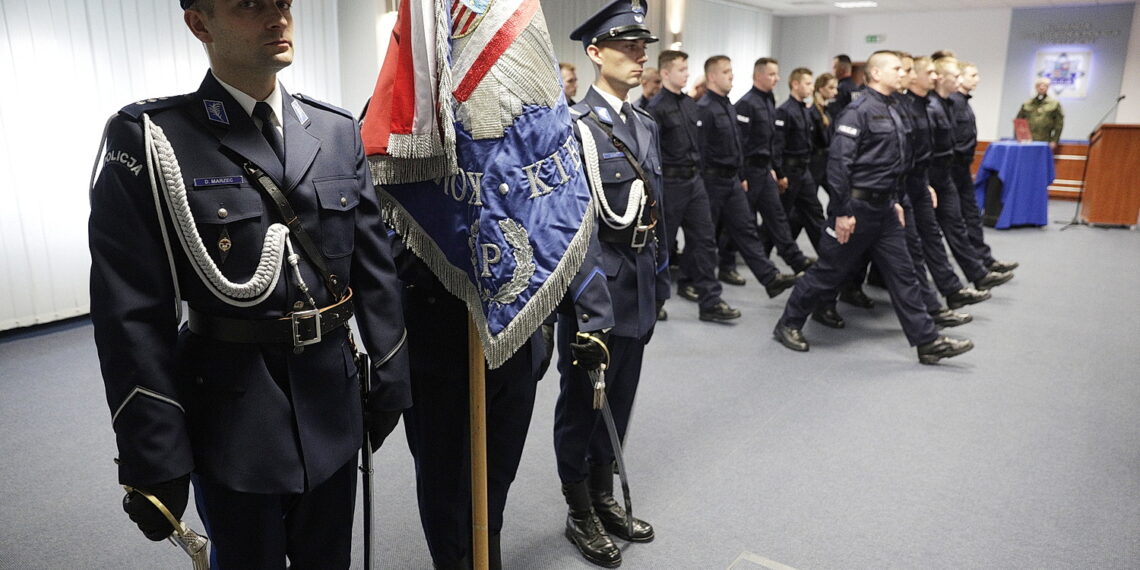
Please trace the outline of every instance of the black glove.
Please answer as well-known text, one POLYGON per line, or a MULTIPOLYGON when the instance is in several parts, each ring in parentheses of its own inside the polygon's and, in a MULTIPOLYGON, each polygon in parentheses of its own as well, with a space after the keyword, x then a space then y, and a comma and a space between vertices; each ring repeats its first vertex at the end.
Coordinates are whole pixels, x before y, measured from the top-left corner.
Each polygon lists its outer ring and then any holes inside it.
MULTIPOLYGON (((168 519, 145 497, 136 490, 127 493, 123 499, 123 509, 137 525, 147 538, 153 541, 162 541, 171 535, 175 530, 168 519)), ((189 475, 185 475, 173 480, 139 489, 156 497, 171 513, 175 518, 180 520, 187 506, 189 491, 189 475)))
POLYGON ((608 367, 610 358, 609 352, 606 343, 609 334, 601 331, 576 332, 575 341, 570 344, 572 364, 588 371, 596 370, 604 364, 608 367))
POLYGON ((398 423, 403 411, 389 411, 376 409, 374 410, 366 410, 364 416, 365 424, 365 428, 370 438, 370 443, 372 452, 376 452, 381 446, 388 435, 394 430, 398 423))
POLYGON ((539 380, 543 377, 548 369, 553 357, 554 347, 554 338, 555 328, 553 323, 545 323, 540 326, 540 329, 544 343, 544 352, 538 375, 539 380))

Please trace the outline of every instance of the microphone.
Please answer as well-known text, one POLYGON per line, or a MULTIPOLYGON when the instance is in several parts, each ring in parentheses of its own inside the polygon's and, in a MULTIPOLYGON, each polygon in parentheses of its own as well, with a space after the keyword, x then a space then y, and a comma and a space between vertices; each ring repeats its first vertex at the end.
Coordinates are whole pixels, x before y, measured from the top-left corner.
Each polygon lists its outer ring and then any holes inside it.
POLYGON ((1120 102, 1122 100, 1126 98, 1126 96, 1125 94, 1121 94, 1116 100, 1116 102, 1120 102))

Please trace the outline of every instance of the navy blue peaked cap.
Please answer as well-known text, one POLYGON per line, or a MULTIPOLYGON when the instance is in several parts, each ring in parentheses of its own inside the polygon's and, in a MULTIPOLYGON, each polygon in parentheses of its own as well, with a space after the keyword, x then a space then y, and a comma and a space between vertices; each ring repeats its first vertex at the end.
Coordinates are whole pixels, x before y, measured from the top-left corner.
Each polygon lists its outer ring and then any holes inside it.
POLYGON ((185 10, 186 9, 190 7, 194 2, 196 0, 180 0, 180 4, 181 8, 185 10))
POLYGON ((646 2, 639 0, 614 0, 605 6, 583 23, 571 33, 570 40, 582 41, 584 48, 603 41, 618 40, 645 40, 650 44, 659 40, 644 23, 647 10, 646 2))

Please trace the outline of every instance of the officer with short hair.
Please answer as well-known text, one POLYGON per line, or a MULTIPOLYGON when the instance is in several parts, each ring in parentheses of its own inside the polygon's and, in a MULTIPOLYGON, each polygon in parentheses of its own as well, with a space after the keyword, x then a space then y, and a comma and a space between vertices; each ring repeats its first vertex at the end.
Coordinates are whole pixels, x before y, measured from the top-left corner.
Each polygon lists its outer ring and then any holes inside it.
POLYGON ((825 220, 822 206, 818 197, 818 187, 809 169, 817 137, 816 126, 811 107, 814 84, 811 70, 801 67, 793 70, 789 77, 789 98, 775 110, 775 138, 773 148, 774 166, 788 182, 781 199, 789 221, 790 236, 794 240, 801 231, 806 231, 810 242, 817 248, 825 220))
POLYGON ((741 181, 740 176, 744 153, 737 126, 738 112, 726 96, 732 88, 733 75, 730 57, 718 55, 705 60, 705 68, 708 90, 698 103, 700 127, 699 138, 703 160, 702 176, 709 195, 712 219, 730 243, 736 246, 751 271, 764 286, 769 297, 775 297, 794 284, 795 275, 781 274, 764 253, 763 245, 755 219, 755 214, 748 204, 746 193, 751 190, 747 180, 741 181))
POLYGON ((795 287, 774 330, 775 339, 794 351, 807 351, 809 346, 801 331, 806 318, 831 295, 848 276, 864 264, 864 256, 868 253, 881 270, 890 290, 896 314, 911 345, 917 347, 919 362, 931 365, 941 359, 961 354, 973 348, 972 341, 952 339, 938 334, 935 324, 923 305, 912 262, 906 248, 901 207, 894 201, 909 159, 904 123, 892 94, 901 87, 902 62, 893 52, 881 51, 873 53, 867 64, 868 88, 865 94, 849 106, 837 121, 836 135, 831 144, 828 176, 835 191, 836 200, 821 247, 819 262, 811 267, 795 287))
POLYGON ((682 51, 666 50, 659 55, 659 66, 663 87, 647 107, 660 128, 667 243, 674 252, 678 229, 684 228, 685 251, 679 262, 686 281, 678 286, 679 296, 699 303, 699 318, 704 321, 724 321, 739 318, 740 313, 721 299, 722 286, 716 277, 717 252, 714 226, 711 219, 708 194, 701 176, 701 163, 698 110, 696 102, 682 92, 688 80, 689 68, 688 55, 682 51))
POLYGON ((610 568, 621 564, 621 552, 611 537, 633 542, 649 542, 656 536, 650 523, 635 518, 627 525, 626 513, 613 496, 615 453, 600 413, 594 408, 595 386, 591 372, 604 365, 605 396, 612 408, 618 439, 624 441, 639 380, 645 347, 653 333, 659 305, 669 294, 666 251, 658 247, 661 171, 657 127, 650 114, 628 102, 629 91, 638 86, 646 54, 646 44, 658 40, 645 25, 646 8, 639 0, 612 0, 573 31, 569 39, 580 41, 596 69, 596 80, 570 114, 583 152, 583 164, 592 179, 600 180, 602 188, 591 188, 599 205, 598 233, 601 249, 601 263, 612 302, 613 327, 607 332, 583 330, 581 316, 560 314, 558 321, 559 369, 562 387, 555 409, 554 439, 557 467, 568 509, 565 534, 587 561, 610 568), (587 140, 593 140, 596 149, 592 153, 587 140))
POLYGON ((643 71, 640 81, 642 92, 635 105, 643 109, 648 110, 649 103, 652 99, 662 88, 662 76, 658 68, 650 67, 645 67, 643 71))
POLYGON ((141 492, 157 497, 177 518, 184 512, 192 479, 198 511, 212 544, 213 568, 349 568, 358 461, 366 425, 376 449, 411 402, 405 334, 394 264, 356 121, 349 112, 284 90, 276 75, 293 61, 293 16, 289 2, 181 0, 184 22, 205 48, 211 69, 195 93, 129 104, 108 122, 106 156, 129 156, 135 166, 107 159, 90 194, 91 310, 97 347, 118 446, 119 482, 132 487, 122 506, 151 540, 163 540, 174 530, 164 516, 141 492), (354 340, 346 322, 355 314, 363 346, 372 357, 372 390, 362 407, 354 340), (182 302, 188 306, 188 323, 180 326, 182 302))
POLYGON ((1048 94, 1051 83, 1050 77, 1038 77, 1034 82, 1035 95, 1023 104, 1019 110, 1016 119, 1026 119, 1030 130, 1031 136, 1034 141, 1041 141, 1048 142, 1051 149, 1055 149, 1060 139, 1064 123, 1064 114, 1060 103, 1048 94))
MULTIPOLYGON (((759 232, 768 252, 773 245, 782 259, 798 274, 812 264, 793 239, 790 227, 790 211, 784 203, 795 198, 787 197, 788 173, 781 171, 782 165, 778 162, 777 133, 781 121, 777 116, 777 108, 772 90, 779 81, 779 67, 776 59, 763 57, 754 62, 752 88, 734 103, 743 153, 741 179, 747 182, 747 200, 753 211, 760 214, 762 221, 759 232)), ((722 251, 721 272, 727 276, 727 282, 742 281, 735 273, 735 256, 729 251, 722 251)), ((794 168, 795 175, 801 175, 807 169, 794 168)))
POLYGON ((965 223, 968 236, 984 266, 991 272, 1010 273, 1020 265, 1016 262, 1005 262, 995 259, 989 246, 985 243, 981 217, 977 202, 971 169, 977 144, 976 117, 969 101, 980 80, 977 66, 969 62, 958 61, 960 79, 957 89, 951 93, 951 119, 953 120, 955 144, 951 174, 960 196, 961 214, 965 223))
POLYGON ((929 174, 929 183, 936 193, 938 205, 935 211, 950 250, 967 280, 971 281, 978 290, 984 291, 1008 282, 1013 276, 1012 272, 1002 273, 988 270, 983 264, 977 251, 969 238, 967 226, 962 214, 963 210, 959 203, 962 199, 962 194, 956 186, 952 171, 956 141, 951 97, 959 82, 959 71, 956 59, 944 57, 933 62, 938 77, 930 101, 929 113, 933 138, 929 174))

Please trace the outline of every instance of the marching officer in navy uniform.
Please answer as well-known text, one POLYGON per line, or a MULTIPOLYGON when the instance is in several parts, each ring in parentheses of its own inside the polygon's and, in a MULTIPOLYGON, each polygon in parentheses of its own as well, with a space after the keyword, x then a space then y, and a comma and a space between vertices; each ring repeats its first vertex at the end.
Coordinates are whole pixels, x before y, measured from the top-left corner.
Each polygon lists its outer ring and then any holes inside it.
POLYGON ((660 130, 666 225, 668 233, 666 242, 674 252, 677 232, 683 227, 685 238, 685 251, 679 262, 685 279, 678 283, 678 295, 699 304, 699 318, 703 321, 724 321, 739 318, 740 312, 721 299, 722 287, 716 276, 717 254, 715 227, 711 219, 708 194, 700 174, 702 161, 698 141, 698 111, 696 102, 681 91, 688 80, 688 55, 682 51, 666 50, 659 55, 659 66, 663 87, 649 103, 648 110, 655 118, 660 130))
POLYGON ((781 273, 764 253, 764 248, 755 219, 755 213, 749 205, 746 195, 751 189, 748 181, 740 178, 744 152, 737 124, 739 115, 727 96, 732 87, 733 75, 730 57, 718 55, 707 59, 704 66, 709 89, 698 103, 700 127, 699 139, 703 160, 702 176, 709 196, 712 219, 730 243, 734 244, 751 271, 764 286, 769 297, 773 298, 794 284, 795 276, 781 273))
POLYGON ((811 71, 806 68, 795 68, 789 76, 789 98, 777 108, 775 116, 774 165, 787 181, 787 188, 780 198, 789 221, 790 237, 794 240, 801 230, 806 232, 810 241, 817 249, 825 220, 822 206, 818 197, 818 186, 810 171, 810 165, 814 150, 817 125, 810 106, 814 89, 814 82, 811 71))
POLYGON ((953 164, 951 169, 952 177, 961 197, 959 203, 969 238, 984 265, 988 270, 1001 273, 1010 273, 1020 265, 1016 262, 1004 262, 995 259, 989 246, 985 243, 981 217, 975 195, 974 180, 971 169, 977 144, 977 134, 976 117, 969 101, 979 82, 978 68, 972 63, 959 61, 960 81, 957 89, 950 95, 952 119, 954 124, 955 143, 953 164))
POLYGON ((139 491, 154 495, 178 518, 184 512, 192 479, 198 509, 212 543, 213 568, 327 568, 349 568, 358 456, 367 426, 375 449, 411 403, 405 334, 394 265, 356 124, 349 112, 288 92, 277 82, 277 72, 291 63, 293 19, 288 1, 181 0, 186 25, 205 45, 211 68, 196 93, 129 104, 108 122, 104 164, 92 190, 90 224, 92 321, 117 443, 120 482, 137 490, 127 493, 123 507, 149 539, 162 541, 174 529, 139 491), (345 323, 355 313, 363 346, 372 358, 372 390, 363 406, 353 338, 345 323), (180 326, 181 302, 188 304, 189 323, 180 326))
MULTIPOLYGON (((934 201, 935 192, 930 186, 929 171, 934 149, 934 135, 931 96, 938 77, 930 57, 913 58, 914 76, 911 80, 903 99, 903 108, 911 117, 913 129, 914 164, 905 176, 905 192, 913 212, 914 224, 908 223, 908 234, 913 227, 921 244, 918 254, 912 249, 912 257, 916 258, 916 270, 921 274, 925 273, 919 266, 920 262, 929 271, 933 286, 945 297, 949 309, 955 309, 987 300, 991 297, 991 293, 964 286, 949 260, 944 239, 937 218, 934 201)), ((940 310, 934 319, 948 318, 950 313, 940 310)))
MULTIPOLYGON (((932 148, 929 172, 929 183, 936 193, 938 205, 935 211, 947 244, 964 275, 978 290, 985 291, 1009 281, 1014 273, 992 271, 986 268, 977 250, 969 238, 969 232, 960 204, 963 194, 957 187, 953 178, 954 156, 957 141, 954 128, 952 93, 956 92, 960 73, 956 59, 944 57, 933 61, 938 78, 929 99, 932 105, 928 108, 932 133, 932 148)), ((969 199, 973 199, 972 190, 969 199)))
POLYGON ((830 150, 828 174, 836 199, 821 245, 819 262, 811 267, 796 285, 774 330, 775 339, 790 349, 803 352, 810 348, 801 331, 807 316, 830 297, 850 274, 862 267, 868 253, 881 270, 891 293, 894 308, 910 344, 917 347, 919 362, 928 365, 973 349, 973 342, 939 335, 934 322, 923 303, 911 258, 908 254, 902 221, 902 209, 895 200, 910 161, 905 124, 892 96, 901 86, 902 63, 894 52, 881 51, 872 54, 867 63, 868 88, 865 94, 849 106, 839 118, 830 150))
POLYGON ((600 412, 594 408, 595 384, 591 372, 603 367, 606 398, 612 410, 619 440, 624 440, 641 372, 644 351, 656 323, 658 304, 668 297, 667 253, 656 237, 665 225, 659 221, 662 206, 658 128, 649 113, 629 103, 628 92, 639 85, 647 44, 658 40, 644 24, 646 8, 639 0, 613 0, 573 31, 569 39, 581 41, 596 70, 597 79, 571 113, 578 141, 594 140, 596 153, 589 152, 587 143, 583 143, 583 165, 594 179, 600 178, 602 187, 592 189, 599 204, 597 226, 602 266, 612 303, 613 328, 590 331, 593 318, 590 314, 559 314, 557 337, 561 390, 555 409, 554 441, 557 467, 568 508, 565 535, 589 562, 610 568, 621 564, 621 552, 611 537, 633 542, 649 542, 655 537, 653 526, 636 518, 627 526, 625 510, 614 500, 613 489, 615 454, 600 412))
MULTIPOLYGON (((772 90, 779 80, 778 60, 764 57, 754 62, 753 87, 734 104, 743 157, 742 179, 747 182, 747 199, 753 211, 761 215, 760 235, 765 245, 765 254, 773 247, 796 274, 806 269, 811 263, 795 242, 790 227, 790 210, 785 207, 788 182, 787 173, 782 172, 777 161, 777 130, 782 122, 777 116, 777 107, 772 90)), ((735 256, 722 251, 721 269, 731 283, 735 256)))

